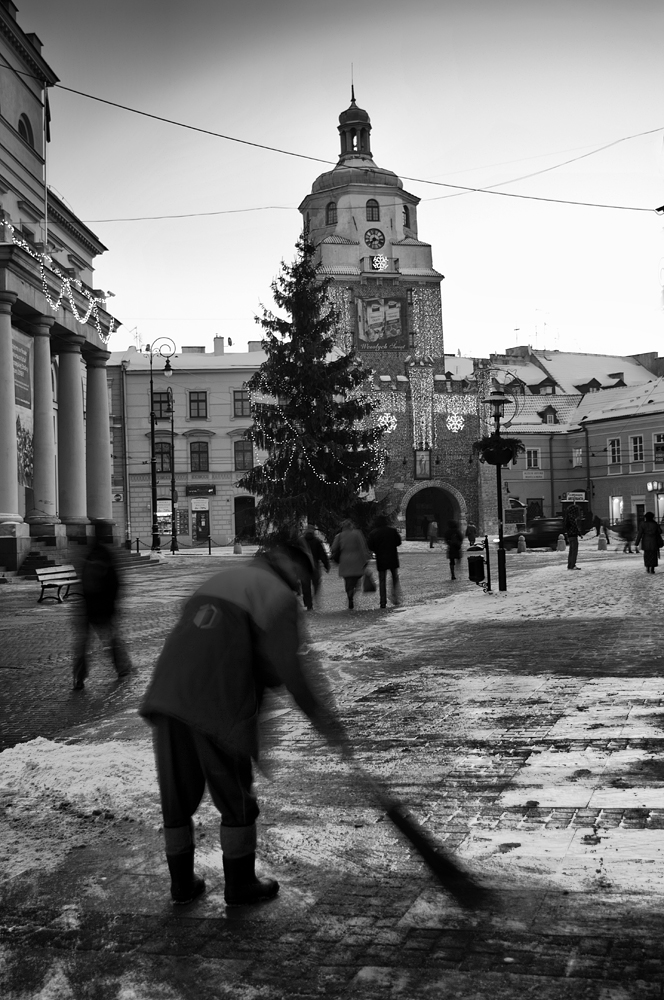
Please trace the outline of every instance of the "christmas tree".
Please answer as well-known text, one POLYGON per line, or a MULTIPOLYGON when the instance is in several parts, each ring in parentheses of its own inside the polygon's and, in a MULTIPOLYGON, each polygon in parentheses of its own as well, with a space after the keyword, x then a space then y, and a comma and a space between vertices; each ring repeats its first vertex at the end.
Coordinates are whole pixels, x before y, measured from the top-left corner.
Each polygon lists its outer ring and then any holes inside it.
POLYGON ((274 300, 285 319, 264 308, 257 320, 264 330, 262 346, 268 357, 248 382, 254 423, 246 435, 268 457, 245 474, 237 485, 258 496, 256 515, 261 535, 299 531, 305 521, 318 526, 329 538, 338 528, 340 520, 348 516, 364 523, 378 511, 378 505, 360 500, 380 478, 386 455, 379 441, 385 431, 384 419, 376 413, 377 393, 372 384, 372 371, 361 362, 354 350, 344 354, 335 344, 334 331, 339 318, 327 295, 330 280, 319 277, 314 263, 315 249, 304 233, 296 243, 297 257, 290 266, 282 262, 280 273, 271 285, 274 300))

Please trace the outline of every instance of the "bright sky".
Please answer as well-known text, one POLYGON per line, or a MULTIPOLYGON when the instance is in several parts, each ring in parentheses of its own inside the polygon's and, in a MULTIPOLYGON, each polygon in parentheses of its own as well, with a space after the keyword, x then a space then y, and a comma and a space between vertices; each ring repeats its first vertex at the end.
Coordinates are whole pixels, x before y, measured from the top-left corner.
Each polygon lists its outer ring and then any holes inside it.
MULTIPOLYGON (((64 85, 138 109, 233 137, 335 162, 339 153, 338 114, 348 106, 352 63, 358 105, 370 112, 374 161, 404 177, 404 187, 420 197, 419 236, 433 245, 434 264, 443 274, 443 315, 446 351, 483 356, 518 343, 563 350, 623 354, 664 349, 661 263, 664 258, 664 218, 650 212, 574 206, 477 193, 461 194, 423 181, 485 187, 530 174, 626 137, 648 132, 565 167, 500 187, 500 191, 653 210, 664 203, 664 59, 664 7, 659 0, 462 0, 263 0, 113 0, 18 0, 20 27, 41 37, 44 56, 64 85)), ((108 306, 124 325, 110 343, 116 351, 131 344, 136 328, 144 344, 163 334, 181 344, 211 345, 215 332, 233 339, 233 350, 262 335, 253 320, 261 302, 271 306, 270 284, 282 259, 290 262, 302 220, 296 208, 326 165, 166 125, 57 89, 51 94, 52 130, 48 167, 50 183, 110 249, 99 259, 95 285, 115 292, 108 306), (220 214, 154 221, 96 221, 207 212, 220 214)))

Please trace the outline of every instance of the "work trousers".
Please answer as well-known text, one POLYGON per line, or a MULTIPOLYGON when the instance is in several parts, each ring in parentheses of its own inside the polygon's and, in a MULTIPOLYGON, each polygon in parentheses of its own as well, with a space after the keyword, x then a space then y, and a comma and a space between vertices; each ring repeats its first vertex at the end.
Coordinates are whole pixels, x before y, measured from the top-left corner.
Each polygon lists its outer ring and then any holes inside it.
POLYGON ((568 569, 571 569, 575 567, 578 553, 579 541, 578 536, 569 536, 568 555, 568 569))
MULTIPOLYGON (((158 715, 153 717, 153 738, 165 834, 167 855, 181 853, 193 846, 193 832, 191 820, 201 801, 207 784, 211 797, 221 816, 221 840, 224 854, 232 856, 233 837, 231 828, 244 828, 245 832, 237 831, 242 842, 252 838, 255 845, 255 823, 259 810, 253 787, 252 763, 250 757, 233 758, 211 739, 181 721, 169 716, 158 715)), ((239 857, 251 851, 240 847, 239 857)))

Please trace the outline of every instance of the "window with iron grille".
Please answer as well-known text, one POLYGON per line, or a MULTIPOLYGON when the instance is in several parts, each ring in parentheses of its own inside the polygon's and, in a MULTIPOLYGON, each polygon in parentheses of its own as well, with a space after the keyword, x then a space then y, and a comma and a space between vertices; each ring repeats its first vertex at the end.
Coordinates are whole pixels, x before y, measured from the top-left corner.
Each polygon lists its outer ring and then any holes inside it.
POLYGON ((156 472, 171 472, 171 445, 167 442, 155 442, 156 472))
POLYGON ((233 393, 234 417, 246 417, 251 416, 251 407, 249 391, 243 388, 242 390, 235 390, 233 393))
POLYGON ((244 440, 234 441, 234 456, 235 470, 238 471, 248 470, 253 468, 253 445, 251 441, 244 440))
POLYGON ((583 462, 583 448, 572 448, 573 466, 578 467, 582 466, 583 462))
POLYGON ((380 212, 379 203, 374 199, 369 199, 366 204, 366 221, 380 221, 380 212))
POLYGON ((168 392, 153 392, 153 412, 154 410, 156 420, 166 419, 170 419, 169 394, 168 392))
POLYGON ((609 465, 621 464, 621 442, 620 438, 608 439, 607 446, 609 465))
POLYGON ((540 449, 528 449, 526 452, 527 469, 540 469, 540 449))
POLYGON ((630 436, 630 443, 631 463, 642 463, 644 460, 644 451, 643 436, 630 436))
POLYGON ((192 442, 190 446, 191 472, 202 471, 209 471, 209 447, 207 442, 192 442))
POLYGON ((190 418, 207 418, 207 392, 203 391, 191 391, 189 394, 189 414, 190 418))

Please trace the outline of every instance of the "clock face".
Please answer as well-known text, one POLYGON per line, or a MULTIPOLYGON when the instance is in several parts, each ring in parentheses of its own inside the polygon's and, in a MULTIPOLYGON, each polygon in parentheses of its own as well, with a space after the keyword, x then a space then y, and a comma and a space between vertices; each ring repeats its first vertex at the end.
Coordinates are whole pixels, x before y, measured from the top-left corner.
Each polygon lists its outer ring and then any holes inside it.
POLYGON ((365 242, 370 249, 377 250, 382 248, 385 243, 385 237, 382 231, 376 228, 371 228, 365 234, 365 242))

